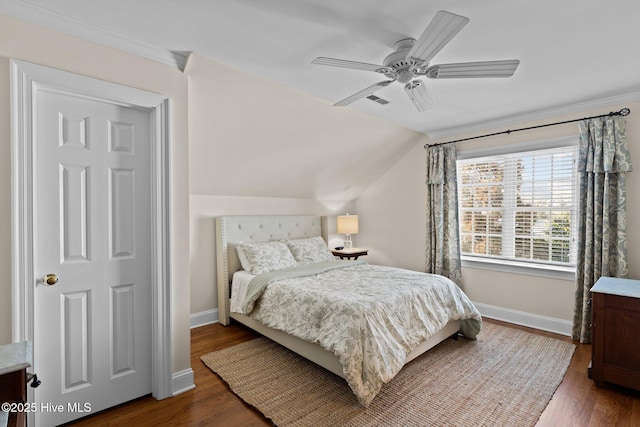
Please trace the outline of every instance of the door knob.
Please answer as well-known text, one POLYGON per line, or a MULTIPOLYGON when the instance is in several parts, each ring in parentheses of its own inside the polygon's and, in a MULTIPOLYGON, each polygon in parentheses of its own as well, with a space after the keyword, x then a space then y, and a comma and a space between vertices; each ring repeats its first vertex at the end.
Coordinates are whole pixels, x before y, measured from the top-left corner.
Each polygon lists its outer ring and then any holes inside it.
POLYGON ((48 274, 44 276, 43 279, 44 284, 51 286, 56 284, 58 282, 58 278, 57 275, 53 274, 48 274))

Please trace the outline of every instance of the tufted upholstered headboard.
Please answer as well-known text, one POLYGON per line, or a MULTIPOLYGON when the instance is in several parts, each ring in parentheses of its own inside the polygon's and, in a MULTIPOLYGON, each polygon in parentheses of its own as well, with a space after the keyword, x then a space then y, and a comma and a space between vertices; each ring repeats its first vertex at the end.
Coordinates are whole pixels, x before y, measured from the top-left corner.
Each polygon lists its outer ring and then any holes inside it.
POLYGON ((234 246, 241 243, 254 242, 261 242, 286 239, 293 239, 318 236, 322 236, 328 242, 328 222, 326 216, 285 216, 269 215, 267 216, 228 216, 216 217, 216 237, 217 277, 219 316, 219 321, 225 325, 229 324, 229 308, 230 286, 233 274, 242 269, 234 246))

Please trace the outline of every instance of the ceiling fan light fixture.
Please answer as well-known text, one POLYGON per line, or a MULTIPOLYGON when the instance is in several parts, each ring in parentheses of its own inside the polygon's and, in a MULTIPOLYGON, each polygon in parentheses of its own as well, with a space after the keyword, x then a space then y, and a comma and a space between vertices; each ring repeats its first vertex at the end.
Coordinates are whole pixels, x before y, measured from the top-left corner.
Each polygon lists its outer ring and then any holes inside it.
POLYGON ((428 91, 424 83, 420 80, 413 80, 404 86, 405 91, 414 104, 416 108, 419 112, 424 112, 433 108, 435 104, 428 91))

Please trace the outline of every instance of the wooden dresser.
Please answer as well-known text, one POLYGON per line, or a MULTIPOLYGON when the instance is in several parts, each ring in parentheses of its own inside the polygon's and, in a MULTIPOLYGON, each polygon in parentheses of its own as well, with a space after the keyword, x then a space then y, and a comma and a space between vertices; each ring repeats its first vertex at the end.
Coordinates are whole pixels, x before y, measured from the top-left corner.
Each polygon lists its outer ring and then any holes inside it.
POLYGON ((26 425, 26 415, 28 411, 24 410, 24 406, 27 401, 27 376, 26 369, 31 366, 30 361, 32 357, 31 342, 21 342, 19 343, 10 344, 0 346, 0 403, 12 403, 20 406, 20 410, 8 413, 3 411, 0 415, 0 427, 3 427, 3 423, 9 427, 26 425))
POLYGON ((636 280, 601 277, 591 290, 592 294, 592 360, 588 376, 598 384, 604 382, 616 384, 633 389, 640 390, 640 281, 636 280))

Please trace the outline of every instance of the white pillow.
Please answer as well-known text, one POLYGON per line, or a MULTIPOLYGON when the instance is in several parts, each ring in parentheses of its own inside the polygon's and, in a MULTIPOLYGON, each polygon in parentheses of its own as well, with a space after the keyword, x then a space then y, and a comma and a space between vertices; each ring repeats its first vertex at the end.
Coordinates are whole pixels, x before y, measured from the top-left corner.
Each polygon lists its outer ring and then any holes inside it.
POLYGON ((247 267, 249 272, 256 275, 292 267, 296 267, 297 263, 287 246, 282 241, 270 241, 272 242, 250 243, 242 243, 238 246, 245 256, 248 263, 247 267))
POLYGON ((331 252, 330 252, 326 243, 322 237, 316 236, 317 237, 289 240, 284 240, 296 261, 300 263, 314 263, 332 260, 335 259, 331 252))

